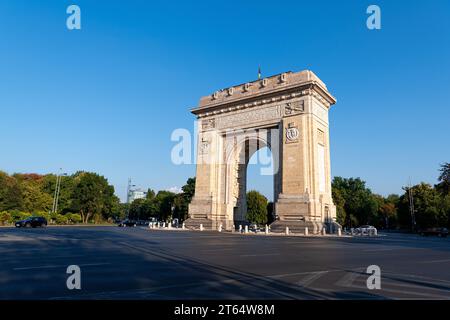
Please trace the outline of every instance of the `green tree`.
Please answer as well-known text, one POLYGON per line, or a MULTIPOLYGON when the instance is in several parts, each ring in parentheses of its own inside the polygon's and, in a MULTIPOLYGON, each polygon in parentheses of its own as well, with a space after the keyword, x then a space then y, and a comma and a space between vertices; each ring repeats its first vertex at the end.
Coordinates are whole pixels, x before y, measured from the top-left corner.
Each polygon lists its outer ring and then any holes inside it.
POLYGON ((339 224, 344 225, 346 221, 345 202, 345 200, 341 192, 341 190, 336 187, 332 187, 332 195, 333 201, 336 207, 336 219, 339 224))
POLYGON ((247 193, 247 211, 246 218, 249 222, 259 224, 266 224, 268 220, 267 219, 267 211, 268 201, 266 197, 257 191, 253 190, 247 193))
POLYGON ((443 165, 442 163, 440 170, 440 174, 438 178, 439 183, 436 187, 444 196, 450 194, 450 163, 444 163, 443 165))
POLYGON ((44 176, 36 174, 14 174, 13 176, 16 180, 20 186, 22 199, 22 203, 21 210, 29 212, 44 211, 48 212, 51 209, 53 201, 53 197, 44 191, 44 176))
POLYGON ((0 171, 0 211, 21 210, 23 206, 23 202, 22 191, 20 186, 18 182, 15 178, 10 176, 4 172, 0 171))
POLYGON ((365 186, 365 182, 358 178, 349 178, 335 177, 332 183, 332 187, 334 196, 339 205, 338 212, 340 211, 340 220, 345 222, 343 224, 351 227, 357 224, 377 224, 378 220, 377 218, 378 206, 377 198, 372 193, 370 189, 365 186), (345 218, 341 217, 345 213, 345 218), (343 209, 339 209, 339 206, 343 209))
POLYGON ((136 199, 130 204, 129 209, 128 217, 131 219, 135 220, 139 219, 142 214, 143 204, 146 200, 147 199, 136 199))
POLYGON ((114 202, 118 202, 118 198, 114 194, 114 187, 110 186, 104 177, 94 173, 84 172, 79 172, 75 174, 75 186, 72 195, 72 210, 80 213, 83 223, 87 223, 93 216, 110 216, 111 207, 114 202))
POLYGON ((172 192, 164 190, 160 190, 156 195, 154 200, 155 202, 155 206, 157 210, 159 219, 163 221, 168 220, 172 215, 172 206, 174 206, 174 201, 176 194, 172 192))
POLYGON ((186 220, 188 216, 188 210, 189 204, 194 196, 195 190, 195 178, 189 178, 186 183, 182 188, 182 193, 177 194, 174 199, 175 210, 174 211, 174 217, 179 219, 182 221, 186 220))
MULTIPOLYGON (((423 182, 412 187, 411 191, 413 196, 413 200, 415 212, 416 228, 423 228, 437 226, 442 223, 443 217, 441 217, 442 210, 440 210, 442 200, 437 190, 430 185, 423 182)), ((405 193, 400 198, 398 212, 399 223, 404 227, 411 226, 411 215, 409 203, 409 188, 405 187, 405 193)))
POLYGON ((395 221, 397 213, 397 209, 394 203, 388 202, 386 202, 381 205, 379 209, 382 220, 383 219, 385 228, 390 228, 395 221))
POLYGON ((146 198, 146 199, 151 200, 153 200, 154 199, 156 194, 155 191, 149 188, 147 191, 146 198))

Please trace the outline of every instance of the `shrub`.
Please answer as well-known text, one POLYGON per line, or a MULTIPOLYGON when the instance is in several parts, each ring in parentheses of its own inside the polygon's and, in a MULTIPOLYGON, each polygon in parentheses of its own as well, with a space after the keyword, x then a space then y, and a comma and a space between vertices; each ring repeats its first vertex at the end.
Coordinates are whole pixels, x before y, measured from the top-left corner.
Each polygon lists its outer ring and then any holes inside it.
POLYGON ((4 212, 0 212, 0 223, 1 225, 5 225, 11 223, 12 217, 10 213, 6 211, 2 211, 4 212))
POLYGON ((14 210, 10 212, 11 216, 11 218, 10 222, 13 223, 16 221, 23 220, 28 218, 32 216, 32 213, 22 212, 18 210, 14 210))
POLYGON ((73 213, 69 213, 67 214, 66 215, 66 216, 70 222, 76 224, 76 223, 80 223, 82 220, 81 215, 79 214, 73 213))
POLYGON ((54 219, 57 225, 58 224, 67 224, 68 222, 68 217, 67 217, 64 215, 60 214, 56 214, 54 219))

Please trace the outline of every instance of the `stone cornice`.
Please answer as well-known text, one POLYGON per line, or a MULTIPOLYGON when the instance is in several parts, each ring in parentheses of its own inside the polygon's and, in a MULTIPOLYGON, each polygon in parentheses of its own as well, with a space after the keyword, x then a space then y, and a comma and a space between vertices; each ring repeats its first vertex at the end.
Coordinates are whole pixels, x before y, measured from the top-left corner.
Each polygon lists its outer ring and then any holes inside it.
POLYGON ((201 118, 249 108, 269 103, 310 95, 314 97, 328 107, 335 103, 336 99, 329 93, 322 81, 310 71, 303 71, 298 73, 286 73, 246 84, 222 90, 210 96, 204 97, 200 100, 199 106, 191 110, 191 112, 201 118), (260 88, 255 88, 258 84, 262 84, 260 88), (262 85, 263 81, 265 81, 265 86, 262 85))

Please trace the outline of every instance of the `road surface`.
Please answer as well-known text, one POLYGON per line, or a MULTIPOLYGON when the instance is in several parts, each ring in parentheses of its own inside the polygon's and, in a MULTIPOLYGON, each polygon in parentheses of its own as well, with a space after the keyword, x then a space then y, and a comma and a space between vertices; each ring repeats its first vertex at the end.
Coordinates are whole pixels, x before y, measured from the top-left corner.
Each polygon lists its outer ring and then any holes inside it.
POLYGON ((0 299, 450 299, 450 239, 396 234, 382 235, 376 238, 361 237, 357 238, 317 237, 261 236, 213 232, 171 231, 150 230, 142 227, 132 228, 104 227, 48 227, 43 229, 26 229, 0 228, 0 299), (78 265, 81 270, 81 290, 69 290, 65 283, 69 276, 66 272, 69 265, 78 265), (381 270, 381 290, 369 290, 366 283, 369 276, 366 272, 368 265, 378 265, 381 270))

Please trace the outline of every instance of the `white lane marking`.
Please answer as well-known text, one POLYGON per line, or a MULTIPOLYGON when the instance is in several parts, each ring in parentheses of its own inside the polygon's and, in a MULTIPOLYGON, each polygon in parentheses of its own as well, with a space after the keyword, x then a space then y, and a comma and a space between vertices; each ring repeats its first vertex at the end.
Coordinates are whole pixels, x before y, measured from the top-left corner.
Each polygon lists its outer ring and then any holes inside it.
POLYGON ((354 281, 360 276, 361 276, 365 269, 363 268, 359 268, 351 271, 347 271, 347 274, 335 283, 335 285, 343 287, 351 287, 354 281))
POLYGON ((244 254, 239 256, 242 257, 251 257, 268 256, 273 256, 280 255, 280 253, 268 253, 266 254, 244 254))
POLYGON ((216 248, 214 249, 203 249, 199 251, 202 252, 206 252, 204 253, 209 252, 207 253, 213 252, 217 252, 231 250, 236 250, 236 248, 216 248))
POLYGON ((363 252, 379 252, 386 251, 399 250, 396 248, 382 248, 378 249, 371 249, 363 250, 363 252))
POLYGON ((302 287, 306 287, 313 282, 319 278, 323 275, 327 273, 327 271, 319 271, 313 273, 308 276, 297 282, 298 285, 302 287))
POLYGON ((266 277, 271 278, 279 278, 292 276, 305 275, 309 275, 318 273, 322 273, 341 272, 346 272, 342 270, 322 270, 320 271, 301 272, 295 273, 288 273, 284 274, 270 275, 266 277))
POLYGON ((439 260, 435 260, 427 261, 422 261, 418 263, 425 263, 423 264, 432 263, 439 263, 446 262, 450 262, 450 259, 443 259, 439 260))
MULTIPOLYGON (((44 265, 46 266, 41 266, 25 267, 13 268, 13 270, 17 271, 26 270, 41 269, 60 268, 65 268, 69 265, 44 265)), ((89 264, 81 264, 78 266, 82 267, 99 266, 106 265, 110 265, 110 263, 93 263, 89 264)))

